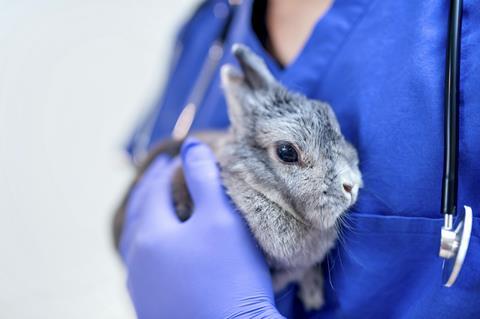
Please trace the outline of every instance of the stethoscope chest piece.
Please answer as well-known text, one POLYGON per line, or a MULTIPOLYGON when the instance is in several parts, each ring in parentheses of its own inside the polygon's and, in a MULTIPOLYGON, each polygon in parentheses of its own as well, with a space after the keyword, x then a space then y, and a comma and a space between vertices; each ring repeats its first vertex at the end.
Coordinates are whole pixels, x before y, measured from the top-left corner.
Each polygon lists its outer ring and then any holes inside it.
POLYGON ((445 215, 445 223, 441 230, 441 242, 439 256, 444 258, 443 267, 443 283, 445 287, 451 287, 455 282, 459 274, 464 262, 467 253, 471 235, 472 227, 472 222, 473 216, 471 207, 467 206, 464 206, 464 211, 456 216, 456 221, 454 224, 452 215, 445 215))

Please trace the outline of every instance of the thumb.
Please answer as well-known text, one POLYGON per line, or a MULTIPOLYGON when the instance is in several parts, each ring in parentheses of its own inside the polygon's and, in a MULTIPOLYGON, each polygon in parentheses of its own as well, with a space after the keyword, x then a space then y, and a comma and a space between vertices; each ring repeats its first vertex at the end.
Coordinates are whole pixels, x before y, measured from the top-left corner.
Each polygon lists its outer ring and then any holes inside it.
MULTIPOLYGON (((207 207, 213 207, 225 203, 226 197, 222 186, 219 169, 214 154, 208 146, 193 138, 188 138, 182 146, 181 153, 185 178, 191 196, 195 206, 199 208, 195 211, 202 211, 207 207)), ((205 209, 208 211, 211 209, 205 209)))

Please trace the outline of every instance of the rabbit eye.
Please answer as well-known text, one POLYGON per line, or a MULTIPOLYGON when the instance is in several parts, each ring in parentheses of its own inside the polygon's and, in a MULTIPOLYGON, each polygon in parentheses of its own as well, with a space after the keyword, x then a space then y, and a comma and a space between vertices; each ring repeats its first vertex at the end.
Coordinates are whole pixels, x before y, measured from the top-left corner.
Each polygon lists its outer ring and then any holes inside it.
POLYGON ((284 162, 289 163, 293 163, 298 162, 298 154, 295 148, 291 143, 285 142, 281 142, 277 144, 276 149, 276 153, 279 159, 284 162))

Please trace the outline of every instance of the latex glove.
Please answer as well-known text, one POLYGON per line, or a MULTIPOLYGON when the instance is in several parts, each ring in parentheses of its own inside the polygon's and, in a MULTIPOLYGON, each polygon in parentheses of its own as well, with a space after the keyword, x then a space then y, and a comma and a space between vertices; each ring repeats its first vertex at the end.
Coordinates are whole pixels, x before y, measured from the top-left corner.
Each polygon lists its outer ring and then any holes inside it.
POLYGON ((204 145, 194 140, 190 140, 183 145, 181 153, 187 183, 195 205, 194 213, 190 219, 183 223, 176 217, 171 200, 170 180, 178 161, 159 158, 150 167, 132 193, 127 209, 127 214, 120 248, 127 270, 127 283, 132 300, 139 318, 255 318, 283 318, 274 307, 273 292, 270 273, 264 259, 244 221, 231 205, 222 188, 218 169, 212 152, 204 145))

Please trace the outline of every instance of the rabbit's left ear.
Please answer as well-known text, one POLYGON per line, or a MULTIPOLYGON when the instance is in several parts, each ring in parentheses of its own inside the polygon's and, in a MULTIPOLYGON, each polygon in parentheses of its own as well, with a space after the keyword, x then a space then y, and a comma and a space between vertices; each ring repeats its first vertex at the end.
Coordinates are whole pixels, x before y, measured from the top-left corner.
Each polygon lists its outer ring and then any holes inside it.
POLYGON ((259 95, 266 94, 268 90, 278 85, 275 79, 268 69, 263 60, 252 52, 250 49, 243 45, 235 44, 232 48, 232 52, 238 60, 241 71, 230 65, 224 65, 221 70, 221 79, 227 101, 229 111, 229 115, 232 126, 240 128, 248 126, 247 120, 251 119, 251 114, 254 109, 259 107, 258 99, 259 95))
POLYGON ((271 72, 268 69, 265 63, 260 57, 256 55, 247 47, 241 44, 234 44, 232 47, 232 52, 238 60, 239 64, 244 75, 245 84, 249 86, 252 90, 256 90, 267 89, 276 82, 271 72))

